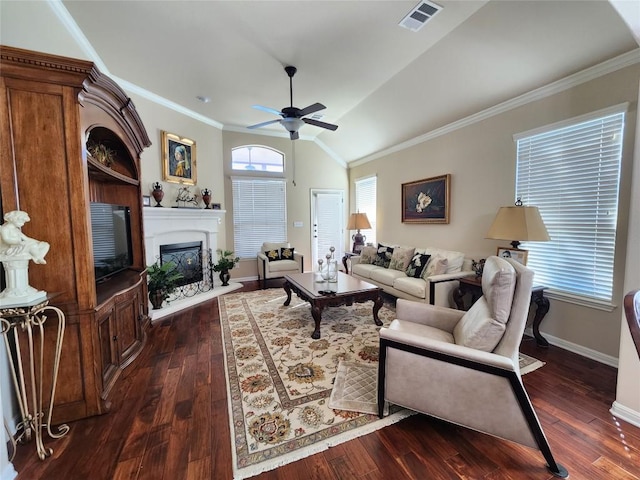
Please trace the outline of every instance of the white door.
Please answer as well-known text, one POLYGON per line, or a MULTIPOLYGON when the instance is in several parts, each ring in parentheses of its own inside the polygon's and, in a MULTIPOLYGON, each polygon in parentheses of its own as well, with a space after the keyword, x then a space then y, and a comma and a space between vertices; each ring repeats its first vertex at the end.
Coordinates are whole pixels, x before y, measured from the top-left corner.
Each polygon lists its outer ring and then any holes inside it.
POLYGON ((311 189, 311 215, 312 257, 312 267, 313 271, 317 271, 318 267, 317 259, 321 258, 326 261, 325 255, 329 252, 332 245, 335 249, 334 255, 340 266, 344 250, 344 192, 340 190, 329 190, 311 189))

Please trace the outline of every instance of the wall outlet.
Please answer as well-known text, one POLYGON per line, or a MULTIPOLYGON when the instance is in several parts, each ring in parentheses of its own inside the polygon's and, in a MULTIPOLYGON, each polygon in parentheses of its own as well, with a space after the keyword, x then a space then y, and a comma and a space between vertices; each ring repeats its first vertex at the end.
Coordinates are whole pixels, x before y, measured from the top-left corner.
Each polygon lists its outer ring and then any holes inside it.
POLYGON ((293 226, 296 227, 303 227, 303 222, 301 221, 294 221, 293 226))

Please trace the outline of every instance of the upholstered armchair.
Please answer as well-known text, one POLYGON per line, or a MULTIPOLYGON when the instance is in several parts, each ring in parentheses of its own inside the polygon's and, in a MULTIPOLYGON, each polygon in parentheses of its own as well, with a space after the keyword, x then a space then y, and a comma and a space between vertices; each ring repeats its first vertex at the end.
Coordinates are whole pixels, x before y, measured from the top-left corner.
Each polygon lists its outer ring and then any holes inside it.
POLYGON ((378 389, 379 416, 383 416, 385 402, 396 404, 471 429, 539 449, 546 460, 548 469, 556 476, 564 478, 568 476, 567 470, 555 461, 539 421, 523 385, 519 369, 519 348, 528 315, 533 277, 533 271, 512 260, 491 256, 486 261, 482 278, 483 295, 467 312, 401 299, 397 301, 396 318, 389 327, 380 329, 380 347, 378 389))
POLYGON ((264 242, 257 256, 258 280, 262 279, 262 288, 266 289, 266 283, 268 279, 279 278, 283 277, 287 274, 294 273, 303 272, 303 255, 295 252, 288 242, 264 242))

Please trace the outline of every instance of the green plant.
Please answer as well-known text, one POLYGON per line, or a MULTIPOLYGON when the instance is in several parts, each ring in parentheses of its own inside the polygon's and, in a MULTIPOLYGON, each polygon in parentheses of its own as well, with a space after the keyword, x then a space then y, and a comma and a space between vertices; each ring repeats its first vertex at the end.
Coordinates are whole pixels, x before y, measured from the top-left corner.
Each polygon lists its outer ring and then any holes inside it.
POLYGON ((241 260, 238 256, 234 257, 234 252, 232 251, 217 249, 218 257, 217 263, 213 267, 214 272, 222 272, 230 270, 241 260))
POLYGON ((167 299, 172 292, 176 289, 178 281, 183 278, 182 273, 178 272, 174 262, 168 262, 161 264, 157 262, 151 265, 146 268, 148 279, 148 289, 150 294, 157 292, 162 292, 163 299, 167 299))

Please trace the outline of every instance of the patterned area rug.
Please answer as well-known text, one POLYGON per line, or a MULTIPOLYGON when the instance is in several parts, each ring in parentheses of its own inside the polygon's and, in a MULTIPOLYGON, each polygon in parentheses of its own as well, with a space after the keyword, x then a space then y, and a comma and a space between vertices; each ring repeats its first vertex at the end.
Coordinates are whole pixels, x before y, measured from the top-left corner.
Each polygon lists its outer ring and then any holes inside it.
MULTIPOLYGON (((309 304, 293 296, 289 307, 282 306, 287 295, 281 289, 262 290, 220 296, 220 317, 223 334, 231 427, 234 479, 243 479, 305 457, 396 422, 413 413, 403 409, 392 408, 390 415, 380 420, 376 415, 330 408, 328 404, 339 364, 342 360, 376 367, 378 359, 378 329, 372 318, 372 302, 323 310, 320 340, 310 339, 314 328, 309 304)), ((387 326, 394 318, 394 309, 385 304, 379 312, 380 319, 387 326)))

